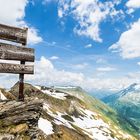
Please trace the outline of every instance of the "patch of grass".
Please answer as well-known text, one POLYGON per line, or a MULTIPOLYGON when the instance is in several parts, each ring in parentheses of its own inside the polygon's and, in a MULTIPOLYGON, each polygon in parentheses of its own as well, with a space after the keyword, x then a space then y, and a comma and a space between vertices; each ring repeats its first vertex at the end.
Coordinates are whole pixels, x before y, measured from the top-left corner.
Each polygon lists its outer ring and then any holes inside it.
POLYGON ((69 121, 74 122, 74 120, 68 115, 62 115, 63 118, 69 121))

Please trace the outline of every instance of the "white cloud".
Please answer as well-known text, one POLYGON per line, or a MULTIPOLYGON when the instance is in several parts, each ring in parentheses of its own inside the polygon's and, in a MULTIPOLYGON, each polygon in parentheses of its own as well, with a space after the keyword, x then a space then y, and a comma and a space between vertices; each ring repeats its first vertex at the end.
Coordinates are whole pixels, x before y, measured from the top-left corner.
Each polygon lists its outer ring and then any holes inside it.
POLYGON ((137 79, 140 79, 140 78, 134 79, 129 77, 125 77, 113 79, 109 78, 105 78, 99 79, 101 78, 96 78, 96 75, 93 76, 95 77, 87 77, 82 73, 71 72, 63 70, 57 70, 54 66, 51 61, 50 61, 44 57, 40 57, 42 58, 38 61, 36 61, 35 68, 35 75, 33 76, 27 76, 25 79, 29 82, 36 84, 47 85, 55 85, 62 86, 67 85, 80 86, 84 89, 93 91, 94 89, 101 90, 119 90, 132 83, 138 81, 137 79))
POLYGON ((84 63, 80 64, 73 65, 71 66, 75 69, 83 69, 87 67, 89 65, 87 63, 84 63))
POLYGON ((84 47, 87 48, 91 48, 92 46, 92 44, 88 44, 84 47))
POLYGON ((18 83, 18 80, 19 76, 14 74, 1 74, 0 72, 0 86, 4 88, 9 88, 15 84, 17 81, 18 83))
POLYGON ((100 67, 95 70, 102 72, 106 72, 115 71, 116 69, 117 68, 109 67, 100 67))
POLYGON ((128 8, 127 12, 128 14, 132 14, 136 9, 140 8, 140 0, 128 0, 128 3, 127 1, 126 5, 128 8))
POLYGON ((25 15, 25 8, 28 2, 28 0, 14 0, 14 2, 10 0, 1 0, 0 3, 0 22, 3 23, 8 24, 6 23, 13 25, 18 25, 23 23, 23 19, 25 15))
POLYGON ((80 82, 83 78, 83 74, 81 73, 74 73, 63 70, 60 70, 62 71, 56 69, 51 62, 52 61, 50 61, 44 57, 41 57, 40 61, 36 61, 35 66, 35 75, 33 76, 27 76, 27 77, 30 82, 34 82, 33 81, 37 84, 42 84, 55 85, 60 84, 58 85, 63 85, 67 84, 70 85, 78 83, 79 80, 80 82))
POLYGON ((59 59, 59 57, 57 56, 53 56, 48 59, 55 60, 59 59))
POLYGON ((140 71, 136 72, 135 73, 133 72, 128 74, 127 77, 131 79, 135 79, 135 83, 139 83, 140 82, 139 77, 140 79, 140 71))
POLYGON ((43 0, 42 3, 42 4, 46 5, 45 4, 52 2, 56 2, 58 0, 43 0))
POLYGON ((140 0, 128 0, 128 2, 126 4, 127 7, 132 8, 140 8, 140 0))
POLYGON ((32 44, 31 45, 39 43, 43 41, 43 39, 39 36, 38 35, 37 31, 38 33, 37 29, 36 29, 32 27, 30 27, 28 31, 28 44, 32 44))
POLYGON ((119 53, 122 58, 126 59, 130 59, 138 57, 140 57, 140 46, 139 48, 140 41, 139 36, 140 38, 140 18, 138 21, 132 24, 130 29, 127 31, 121 34, 119 41, 111 46, 109 49, 110 50, 114 51, 119 53))
POLYGON ((60 8, 58 11, 58 15, 61 19, 63 16, 63 12, 60 8))
MULTIPOLYGON (((40 60, 35 62, 35 74, 33 75, 25 75, 25 81, 30 83, 35 84, 50 86, 54 85, 61 86, 73 85, 74 86, 80 86, 86 90, 88 90, 92 91, 96 89, 97 90, 119 90, 135 82, 140 82, 140 72, 135 74, 133 73, 123 77, 119 78, 98 78, 96 75, 89 77, 86 76, 82 73, 71 72, 63 70, 59 70, 53 65, 51 61, 42 56, 40 60)), ((18 80, 18 75, 8 74, 0 74, 0 85, 6 88, 14 85, 18 80)))
MULTIPOLYGON (((27 24, 24 20, 25 14, 25 7, 27 6, 28 2, 28 0, 13 0, 15 1, 9 0, 0 0, 0 23, 5 24, 16 26, 24 27, 28 25, 27 24)), ((28 34, 29 34, 28 36, 29 44, 34 44, 38 43, 42 41, 42 38, 37 34, 37 30, 31 26, 32 27, 28 26, 30 28, 28 34)))
MULTIPOLYGON (((41 57, 41 59, 35 63, 35 75, 33 76, 27 76, 25 79, 29 82, 36 84, 47 85, 69 85, 80 86, 86 89, 99 89, 106 88, 110 86, 109 83, 104 80, 103 83, 99 80, 101 79, 92 78, 88 78, 82 73, 71 72, 63 70, 57 70, 54 66, 51 61, 50 61, 44 57, 41 57), (104 84, 106 83, 109 85, 105 87, 106 84, 104 84)), ((111 81, 110 79, 109 81, 111 81)), ((111 85, 111 82, 110 83, 111 85)))
POLYGON ((136 63, 139 65, 140 65, 140 62, 136 63))
POLYGON ((104 58, 100 58, 96 60, 96 63, 99 64, 103 64, 107 63, 107 60, 103 59, 104 58))
MULTIPOLYGON (((29 82, 36 84, 47 85, 61 85, 59 86, 65 85, 69 85, 80 86, 84 88, 85 89, 91 90, 96 89, 106 89, 111 90, 116 88, 117 89, 121 87, 120 79, 117 83, 117 79, 102 79, 102 82, 100 78, 97 78, 87 77, 82 73, 71 72, 63 70, 57 70, 54 66, 51 61, 42 56, 40 60, 35 62, 35 75, 33 76, 26 76, 25 80, 26 79, 29 82), (114 82, 115 80, 115 84, 114 82)), ((124 79, 123 81, 122 80, 124 86, 124 79)), ((126 83, 127 85, 127 82, 126 83)))
POLYGON ((126 14, 132 14, 135 10, 133 8, 129 8, 126 12, 128 13, 126 14))
POLYGON ((110 2, 112 1, 105 2, 103 3, 97 0, 71 0, 69 1, 65 0, 61 0, 59 1, 59 5, 58 14, 60 18, 61 18, 70 14, 72 14, 74 18, 78 23, 78 25, 74 28, 74 32, 78 34, 79 35, 83 35, 88 37, 96 41, 101 42, 102 42, 102 39, 100 37, 100 23, 104 20, 105 20, 109 15, 112 19, 114 16, 123 15, 123 11, 121 10, 117 10, 115 9, 115 5, 117 5, 121 2, 120 1, 116 1, 110 2))

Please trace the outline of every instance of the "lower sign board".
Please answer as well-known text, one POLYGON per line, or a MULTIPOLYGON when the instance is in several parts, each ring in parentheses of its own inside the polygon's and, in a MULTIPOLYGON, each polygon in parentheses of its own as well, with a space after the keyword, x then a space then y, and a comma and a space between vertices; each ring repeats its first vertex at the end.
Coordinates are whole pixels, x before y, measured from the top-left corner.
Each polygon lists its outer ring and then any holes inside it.
POLYGON ((7 73, 22 74, 33 74, 34 72, 34 70, 32 69, 34 69, 33 65, 29 65, 15 64, 4 63, 0 63, 0 73, 7 73))

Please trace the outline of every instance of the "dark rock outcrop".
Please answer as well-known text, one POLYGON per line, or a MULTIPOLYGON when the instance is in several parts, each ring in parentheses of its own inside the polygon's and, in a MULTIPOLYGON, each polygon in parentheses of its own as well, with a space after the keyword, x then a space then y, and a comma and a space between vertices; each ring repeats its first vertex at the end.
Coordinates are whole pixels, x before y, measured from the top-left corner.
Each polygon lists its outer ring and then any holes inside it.
POLYGON ((38 121, 42 111, 42 101, 33 99, 26 99, 25 102, 10 101, 6 101, 0 102, 0 140, 30 140, 35 139, 40 136, 38 135, 40 134, 38 128, 37 129, 38 121))

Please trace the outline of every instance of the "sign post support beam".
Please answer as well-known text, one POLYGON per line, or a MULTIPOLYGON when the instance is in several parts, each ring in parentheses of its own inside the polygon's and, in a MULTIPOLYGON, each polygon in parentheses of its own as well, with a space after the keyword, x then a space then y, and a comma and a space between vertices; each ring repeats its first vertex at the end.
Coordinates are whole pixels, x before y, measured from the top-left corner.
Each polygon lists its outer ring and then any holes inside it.
MULTIPOLYGON (((20 72, 19 77, 19 90, 18 101, 24 101, 24 74, 21 74, 20 72)), ((25 42, 21 44, 24 46, 27 44, 27 41, 26 40, 25 42)), ((25 61, 22 61, 19 63, 25 65, 25 61)), ((27 34, 27 32, 28 28, 25 28, 27 34)), ((27 35, 26 33, 26 37, 27 39, 27 35)))
MULTIPOLYGON (((19 91, 18 100, 20 101, 24 101, 24 74, 19 74, 19 91)), ((21 64, 25 64, 25 61, 21 61, 21 64)))

